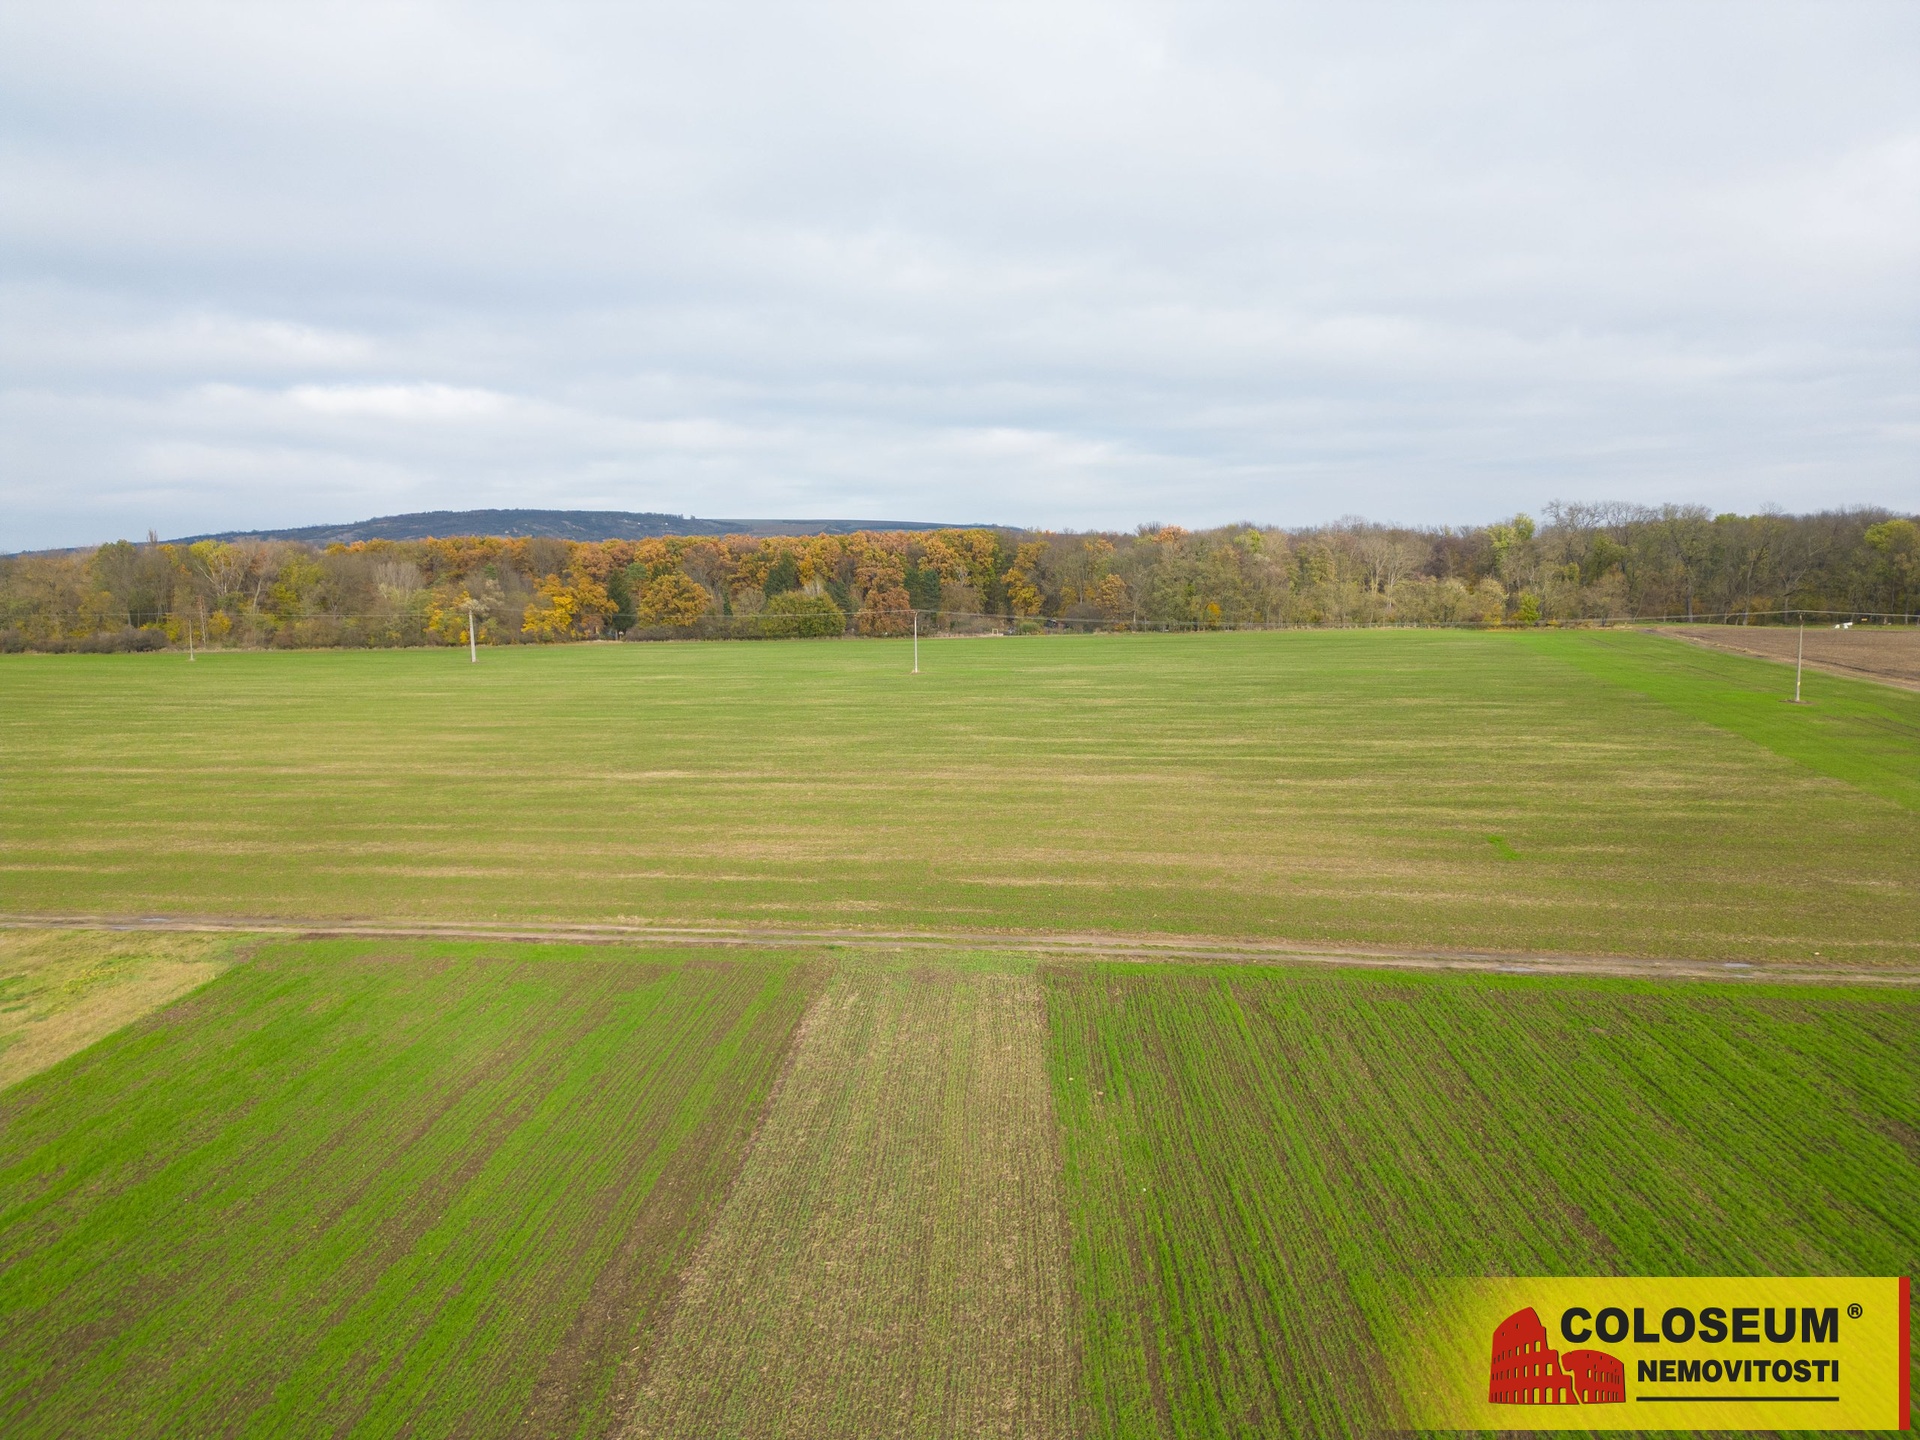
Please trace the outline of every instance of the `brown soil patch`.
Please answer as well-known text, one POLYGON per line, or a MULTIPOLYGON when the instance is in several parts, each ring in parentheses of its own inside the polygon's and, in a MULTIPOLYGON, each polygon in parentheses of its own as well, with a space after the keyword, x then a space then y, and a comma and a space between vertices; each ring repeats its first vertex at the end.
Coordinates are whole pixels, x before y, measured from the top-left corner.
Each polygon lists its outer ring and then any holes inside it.
POLYGON ((656 1352, 627 1436, 1062 1435, 1070 1433, 1078 1352, 1045 1055, 1045 1002, 1031 975, 853 965, 842 971, 806 1021, 794 1061, 720 1218, 688 1269, 673 1317, 656 1352))
MULTIPOLYGON (((1920 626, 1857 626, 1851 629, 1836 629, 1824 624, 1804 630, 1805 664, 1810 669, 1920 690, 1920 626)), ((1745 626, 1687 626, 1656 631, 1713 648, 1793 664, 1802 633, 1796 628, 1745 626)))

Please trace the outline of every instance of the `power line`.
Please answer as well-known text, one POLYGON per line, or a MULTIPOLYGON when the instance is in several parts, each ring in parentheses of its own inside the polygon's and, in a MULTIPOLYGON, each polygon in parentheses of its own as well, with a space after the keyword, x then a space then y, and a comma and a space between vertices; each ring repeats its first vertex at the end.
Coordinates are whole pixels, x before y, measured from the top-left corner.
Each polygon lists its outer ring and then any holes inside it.
MULTIPOLYGON (((1915 613, 1789 607, 1771 610, 1734 610, 1693 614, 1574 616, 1518 624, 1504 620, 1413 620, 1394 618, 1358 621, 1254 621, 1142 620, 1135 614, 1124 620, 1098 616, 1013 615, 912 607, 890 608, 863 607, 843 614, 848 622, 892 618, 918 629, 919 620, 984 621, 999 626, 1035 625, 1044 630, 1075 627, 1151 633, 1259 632, 1338 629, 1541 629, 1683 624, 1747 624, 1755 620, 1835 619, 1913 624, 1920 619, 1915 613)), ((451 617, 464 622, 471 646, 477 639, 471 616, 464 607, 433 617, 385 612, 325 612, 292 616, 255 612, 234 617, 235 629, 270 624, 278 628, 320 622, 428 632, 451 617)), ((747 615, 715 616, 683 626, 635 624, 631 629, 699 630, 703 626, 730 622, 745 628, 762 615, 758 611, 747 615)), ((164 618, 195 625, 193 612, 162 612, 134 629, 148 629, 164 618)), ((766 621, 789 621, 786 625, 767 624, 767 630, 798 629, 807 617, 801 616, 765 616, 766 621)), ((897 638, 869 633, 865 638, 897 638)), ((196 628, 205 631, 207 622, 199 620, 196 628)), ((903 628, 898 639, 911 633, 903 628)))

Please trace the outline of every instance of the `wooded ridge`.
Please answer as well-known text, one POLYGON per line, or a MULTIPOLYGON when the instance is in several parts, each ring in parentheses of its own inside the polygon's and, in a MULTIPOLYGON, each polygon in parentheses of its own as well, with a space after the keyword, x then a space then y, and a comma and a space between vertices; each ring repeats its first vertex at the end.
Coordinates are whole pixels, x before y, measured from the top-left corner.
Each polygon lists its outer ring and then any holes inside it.
POLYGON ((1554 504, 1541 524, 1525 514, 1488 526, 1424 529, 1351 521, 1297 531, 1243 524, 1203 530, 1147 524, 1130 533, 1031 532, 988 528, 863 531, 848 534, 673 536, 597 541, 479 536, 318 544, 281 540, 119 541, 92 549, 0 558, 0 650, 120 650, 195 644, 296 647, 466 644, 470 618, 482 644, 532 643, 601 638, 766 638, 908 632, 979 629, 1422 624, 1518 625, 1653 618, 1779 621, 1795 614, 1912 620, 1920 608, 1920 524, 1879 509, 1716 517, 1700 507, 1554 504))

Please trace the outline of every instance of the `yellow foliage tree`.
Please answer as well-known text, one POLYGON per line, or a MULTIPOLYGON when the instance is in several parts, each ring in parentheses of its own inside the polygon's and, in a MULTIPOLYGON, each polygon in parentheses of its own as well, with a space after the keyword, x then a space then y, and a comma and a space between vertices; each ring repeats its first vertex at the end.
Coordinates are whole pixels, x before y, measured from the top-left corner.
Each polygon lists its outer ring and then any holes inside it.
POLYGON ((542 580, 535 600, 525 611, 522 632, 537 640, 552 641, 597 636, 606 619, 616 613, 618 607, 605 586, 583 571, 574 569, 567 578, 549 576, 542 580))
POLYGON ((673 570, 649 582, 638 597, 637 614, 642 624, 663 626, 686 626, 695 623, 707 612, 710 602, 709 592, 681 571, 673 570))
POLYGON ((1130 612, 1130 597, 1124 580, 1118 575, 1108 574, 1096 584, 1088 589, 1087 600, 1098 608, 1109 621, 1116 620, 1130 612))
POLYGON ((430 606, 427 617, 427 630, 440 642, 447 645, 464 644, 467 638, 468 614, 465 606, 469 596, 465 591, 456 598, 449 598, 444 603, 437 601, 430 606))
POLYGON ((600 633, 606 621, 617 612, 618 606, 609 593, 605 585, 583 572, 576 570, 572 575, 568 589, 573 598, 576 629, 587 636, 596 636, 600 633))
POLYGON ((537 597, 525 610, 522 632, 538 640, 551 641, 571 638, 579 611, 578 598, 572 589, 559 576, 549 576, 541 583, 537 597))
POLYGON ((1034 616, 1040 613, 1044 600, 1043 594, 1039 586, 1037 572, 1047 547, 1042 543, 1035 542, 1020 545, 1013 564, 1006 573, 1005 582, 1009 605, 1015 615, 1034 616))

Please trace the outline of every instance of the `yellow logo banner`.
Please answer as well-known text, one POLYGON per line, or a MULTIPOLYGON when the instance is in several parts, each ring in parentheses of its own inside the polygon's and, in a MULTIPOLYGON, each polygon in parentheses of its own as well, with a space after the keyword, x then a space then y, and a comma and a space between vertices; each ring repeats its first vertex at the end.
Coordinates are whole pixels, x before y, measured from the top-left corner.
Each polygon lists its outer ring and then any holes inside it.
POLYGON ((1448 1281, 1429 1310, 1408 1329, 1394 1355, 1395 1378, 1408 1419, 1418 1428, 1498 1430, 1904 1430, 1910 1426, 1910 1280, 1902 1278, 1497 1278, 1448 1281))

